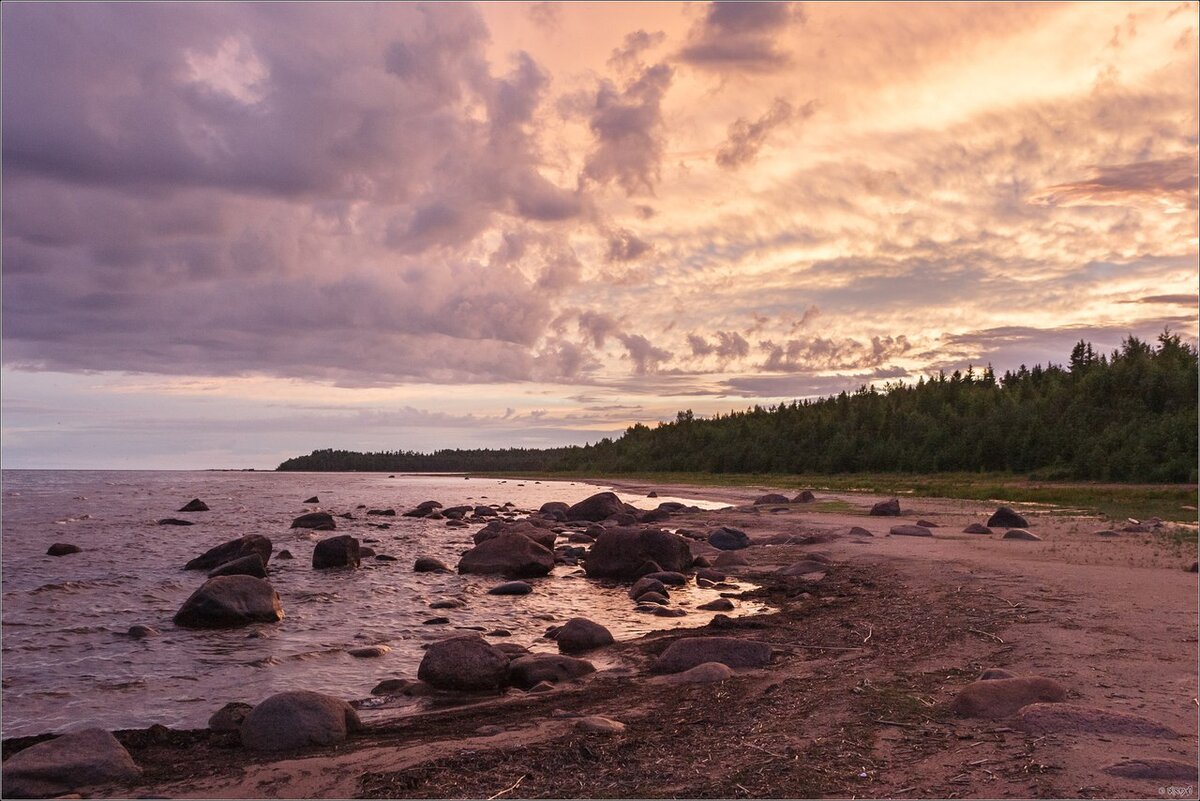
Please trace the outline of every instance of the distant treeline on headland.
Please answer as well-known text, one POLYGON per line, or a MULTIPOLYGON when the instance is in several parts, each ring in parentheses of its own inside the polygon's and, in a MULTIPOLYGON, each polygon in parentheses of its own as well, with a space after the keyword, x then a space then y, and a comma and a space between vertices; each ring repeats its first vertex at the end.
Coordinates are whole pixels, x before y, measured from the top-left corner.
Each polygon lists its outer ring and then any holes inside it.
POLYGON ((1145 482, 1197 482, 1198 368, 1196 349, 1165 331, 1154 345, 1131 336, 1109 356, 1095 352, 1091 344, 1080 341, 1071 352, 1068 365, 1024 366, 997 379, 991 369, 944 374, 912 384, 893 383, 817 400, 800 401, 704 418, 680 411, 674 421, 651 428, 637 423, 616 440, 606 438, 592 445, 542 449, 442 450, 427 454, 405 451, 364 453, 324 449, 282 462, 278 470, 478 472, 531 471, 607 474, 627 472, 709 472, 713 473, 996 472, 1031 473, 1045 479, 1145 482))

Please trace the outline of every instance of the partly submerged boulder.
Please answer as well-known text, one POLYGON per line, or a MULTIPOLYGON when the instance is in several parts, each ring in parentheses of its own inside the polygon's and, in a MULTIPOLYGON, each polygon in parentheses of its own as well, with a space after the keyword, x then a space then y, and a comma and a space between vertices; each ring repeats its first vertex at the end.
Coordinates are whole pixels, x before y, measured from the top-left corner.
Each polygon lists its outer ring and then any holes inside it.
POLYGON ((482 542, 463 554, 457 566, 458 572, 465 574, 489 574, 500 575, 510 578, 525 578, 545 576, 554 568, 554 553, 526 536, 517 533, 505 532, 482 542))
POLYGON ((358 567, 360 563, 360 545, 359 540, 350 535, 341 535, 319 541, 313 551, 312 564, 313 569, 323 569, 343 567, 358 567))
POLYGON ((477 635, 463 635, 433 643, 426 651, 418 670, 419 679, 438 689, 468 691, 497 690, 505 684, 508 676, 509 658, 505 652, 490 645, 477 635))
POLYGON ((504 533, 512 533, 519 534, 528 538, 548 549, 554 549, 557 538, 557 534, 552 530, 538 526, 526 520, 512 522, 500 520, 496 520, 489 523, 473 535, 473 541, 477 545, 504 533))
POLYGON ((234 540, 228 541, 210 549, 201 555, 189 561, 184 568, 188 570, 211 570, 233 561, 252 555, 257 555, 264 566, 269 562, 273 548, 271 540, 264 536, 256 534, 249 534, 234 540))
POLYGON ((222 564, 208 573, 209 578, 227 575, 247 575, 265 579, 267 575, 265 567, 261 557, 258 553, 254 553, 222 564))
POLYGON ((313 512, 299 516, 292 521, 290 528, 299 528, 317 530, 336 530, 336 525, 333 516, 327 512, 313 512))
POLYGON ((47 555, 56 556, 63 556, 81 552, 83 550, 74 544, 66 543, 53 543, 47 550, 47 555))
POLYGON ((246 716, 240 728, 240 734, 243 746, 256 750, 277 751, 298 749, 313 745, 328 745, 344 741, 348 733, 361 727, 360 719, 354 709, 342 699, 316 692, 300 690, 283 692, 269 697, 254 707, 246 716))
POLYGON ((618 528, 608 529, 599 536, 589 551, 585 564, 586 574, 593 579, 603 577, 631 580, 647 573, 662 571, 683 572, 690 568, 692 557, 687 541, 678 535, 654 528, 618 528), (646 570, 652 561, 658 570, 646 570))
POLYGON ((613 636, 606 627, 584 618, 571 618, 557 632, 555 637, 560 651, 568 654, 581 653, 615 643, 613 636))
POLYGON ((176 511, 183 513, 209 511, 209 507, 204 502, 197 498, 195 498, 176 511))
POLYGON ((257 622, 277 622, 284 616, 279 596, 270 583, 263 579, 245 575, 233 575, 210 578, 187 599, 172 619, 176 625, 185 628, 230 628, 257 622))

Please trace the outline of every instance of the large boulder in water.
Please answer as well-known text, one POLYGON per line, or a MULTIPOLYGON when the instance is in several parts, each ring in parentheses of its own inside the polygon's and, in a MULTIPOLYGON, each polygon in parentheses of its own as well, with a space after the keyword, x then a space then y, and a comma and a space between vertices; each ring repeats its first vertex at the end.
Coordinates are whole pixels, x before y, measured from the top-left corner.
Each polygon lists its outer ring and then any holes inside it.
POLYGON ((500 575, 510 578, 524 578, 546 576, 554 567, 554 553, 526 536, 517 533, 505 532, 480 543, 463 555, 457 566, 458 573, 500 575))
POLYGON ((403 516, 410 517, 425 517, 431 514, 436 510, 442 508, 442 504, 433 500, 428 500, 419 504, 413 509, 403 513, 403 516))
POLYGON ((53 543, 47 550, 47 555, 56 556, 63 556, 81 552, 82 549, 73 544, 67 543, 53 543))
POLYGON ((218 576, 208 580, 186 600, 174 617, 174 624, 186 628, 231 628, 255 622, 276 622, 284 617, 279 595, 266 580, 244 575, 218 576))
POLYGON ((209 511, 209 507, 204 502, 197 498, 195 498, 176 511, 185 513, 205 511, 209 511))
POLYGON ((426 651, 418 669, 418 678, 437 689, 471 691, 497 690, 506 683, 508 676, 509 657, 501 650, 490 645, 477 635, 464 635, 433 643, 426 651))
POLYGON ((1009 507, 1001 506, 992 515, 987 522, 987 527, 1016 528, 1024 528, 1029 525, 1028 521, 1022 516, 1009 507))
POLYGON ((96 784, 137 779, 143 773, 128 752, 110 732, 96 727, 63 735, 31 746, 14 754, 3 762, 2 777, 4 796, 8 798, 31 798, 64 795, 96 784))
POLYGON ((336 525, 333 516, 327 512, 312 512, 298 517, 293 520, 290 527, 294 529, 299 528, 318 530, 336 530, 336 525))
POLYGON ((554 683, 570 680, 595 672, 595 667, 588 661, 558 654, 531 654, 514 659, 509 665, 509 677, 513 685, 524 689, 528 689, 543 681, 554 683))
POLYGON ((527 537, 548 549, 553 550, 557 537, 555 532, 523 520, 512 522, 497 520, 489 523, 473 535, 473 541, 477 545, 504 533, 515 533, 527 537))
POLYGON ((360 547, 359 540, 349 535, 343 535, 320 540, 314 549, 311 566, 315 569, 322 569, 342 567, 358 567, 360 563, 360 547))
POLYGON ((566 519, 570 521, 587 521, 598 522, 627 512, 625 505, 613 492, 602 492, 589 497, 565 510, 566 519))
POLYGON ((271 540, 261 535, 251 534, 224 543, 208 550, 200 556, 189 561, 184 568, 190 570, 211 570, 227 563, 252 555, 257 555, 265 566, 269 561, 273 548, 271 540))
POLYGON ((692 557, 687 541, 678 535, 658 529, 612 528, 600 535, 589 551, 585 564, 586 574, 592 578, 605 577, 632 580, 649 571, 643 569, 647 562, 654 562, 662 571, 683 572, 690 568, 692 557))
POLYGON ((580 653, 613 644, 614 639, 611 633, 606 627, 584 618, 571 618, 558 631, 555 636, 560 651, 570 654, 580 653))
POLYGON ((899 516, 901 512, 899 500, 895 498, 874 504, 869 513, 872 516, 899 516))
POLYGON ((674 641, 658 658, 651 668, 655 673, 678 673, 708 662, 718 662, 733 668, 762 668, 770 662, 771 648, 767 643, 728 637, 691 637, 674 641))
POLYGON ((275 751, 292 750, 314 745, 328 745, 344 741, 348 733, 362 727, 356 711, 342 699, 312 691, 287 691, 269 697, 254 707, 246 716, 240 728, 241 741, 245 747, 256 750, 275 751))
POLYGON ((727 526, 722 526, 708 533, 707 542, 714 547, 724 551, 739 550, 750 546, 750 540, 747 534, 742 530, 727 526))

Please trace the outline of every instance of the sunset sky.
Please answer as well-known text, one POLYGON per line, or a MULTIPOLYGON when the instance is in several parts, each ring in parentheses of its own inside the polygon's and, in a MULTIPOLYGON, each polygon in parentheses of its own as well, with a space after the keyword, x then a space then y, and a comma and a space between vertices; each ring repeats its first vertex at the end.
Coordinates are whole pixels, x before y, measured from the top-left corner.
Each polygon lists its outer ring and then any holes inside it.
POLYGON ((1167 326, 1194 343, 1197 333, 1197 3, 1068 4, 579 3, 395 4, 3 4, 3 467, 264 468, 319 447, 373 450, 580 444, 692 408, 698 416, 961 368, 1061 362, 1081 337, 1110 350, 1130 333, 1151 339, 1167 326))

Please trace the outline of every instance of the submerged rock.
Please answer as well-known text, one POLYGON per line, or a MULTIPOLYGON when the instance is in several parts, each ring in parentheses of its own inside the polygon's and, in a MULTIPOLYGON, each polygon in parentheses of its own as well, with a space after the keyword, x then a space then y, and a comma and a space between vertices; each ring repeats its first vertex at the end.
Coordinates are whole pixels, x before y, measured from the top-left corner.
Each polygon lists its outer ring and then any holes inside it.
POLYGON ((195 524, 191 521, 175 518, 164 518, 156 521, 156 524, 162 526, 166 525, 177 526, 190 526, 195 524))
POLYGON ((255 750, 277 751, 298 749, 313 745, 328 745, 344 741, 348 733, 362 728, 356 711, 342 699, 312 691, 287 691, 269 697, 254 707, 247 715, 240 729, 241 740, 245 747, 255 750))
POLYGON ((488 590, 488 594, 493 595, 505 595, 509 596, 524 595, 532 593, 533 587, 529 583, 522 581, 510 581, 494 586, 488 590))

